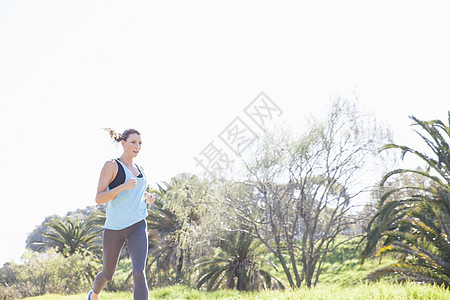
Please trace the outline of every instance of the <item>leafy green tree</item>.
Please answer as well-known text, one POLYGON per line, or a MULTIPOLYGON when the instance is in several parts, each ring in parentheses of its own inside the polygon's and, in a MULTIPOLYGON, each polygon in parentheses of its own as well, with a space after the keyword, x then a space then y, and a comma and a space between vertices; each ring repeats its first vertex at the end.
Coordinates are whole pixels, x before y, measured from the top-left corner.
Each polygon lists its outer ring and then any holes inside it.
POLYGON ((441 120, 423 121, 411 116, 415 126, 419 126, 423 133, 417 132, 432 152, 429 154, 404 146, 393 144, 386 145, 383 149, 397 149, 402 151, 402 158, 409 153, 418 158, 426 164, 426 169, 397 169, 387 173, 384 177, 381 184, 385 184, 392 176, 406 174, 413 174, 423 178, 422 184, 412 185, 404 185, 386 192, 380 199, 377 213, 369 224, 366 238, 367 242, 362 253, 362 261, 375 253, 376 257, 387 253, 395 254, 398 258, 398 262, 388 267, 376 270, 367 277, 373 280, 385 276, 394 276, 397 281, 410 280, 422 282, 434 283, 450 287, 450 151, 449 147, 450 139, 450 111, 449 113, 449 125, 444 124, 441 120), (382 247, 377 250, 377 245, 382 242, 382 247))
POLYGON ((159 286, 180 283, 189 279, 190 266, 192 255, 192 247, 195 243, 195 237, 199 232, 200 217, 205 213, 205 205, 202 201, 204 195, 200 195, 206 186, 195 176, 187 174, 182 174, 173 177, 169 183, 165 182, 156 189, 151 191, 156 195, 156 200, 154 204, 153 209, 149 211, 149 215, 147 221, 149 232, 149 239, 155 246, 149 249, 151 259, 148 260, 147 267, 147 274, 150 284, 155 284, 159 286))
POLYGON ((49 232, 51 228, 46 224, 52 220, 58 219, 62 219, 62 218, 56 215, 52 215, 46 217, 43 222, 39 225, 28 235, 26 243, 26 248, 31 250, 32 251, 37 251, 42 252, 47 249, 42 247, 41 248, 40 243, 47 243, 51 240, 49 240, 44 236, 44 233, 49 233, 49 232), (34 243, 37 241, 41 242, 37 244, 34 243))
POLYGON ((205 284, 208 291, 215 290, 220 287, 231 289, 235 288, 240 291, 246 291, 262 289, 272 289, 272 282, 276 282, 279 288, 284 288, 281 282, 270 274, 270 272, 264 268, 262 256, 267 251, 261 243, 251 235, 241 231, 228 232, 218 241, 216 249, 216 254, 212 257, 201 258, 194 268, 200 270, 197 282, 197 288, 201 288, 205 284))
MULTIPOLYGON (((52 229, 47 225, 51 220, 55 220, 57 219, 63 221, 65 217, 61 217, 57 215, 52 215, 46 217, 43 222, 39 225, 28 235, 26 243, 26 248, 35 251, 41 251, 46 250, 46 248, 38 250, 39 246, 32 243, 35 241, 48 242, 50 241, 42 233, 49 233, 52 229)), ((87 207, 73 211, 68 212, 65 216, 66 218, 84 220, 90 217, 94 213, 98 211, 95 206, 87 206, 87 207)), ((100 219, 99 225, 104 225, 104 218, 102 224, 100 219)), ((101 240, 101 232, 99 232, 99 240, 101 240)))
POLYGON ((72 219, 67 217, 62 220, 57 219, 51 220, 45 224, 50 227, 50 232, 41 232, 46 239, 45 241, 39 240, 33 241, 32 244, 36 246, 38 251, 50 248, 55 248, 58 253, 62 253, 66 257, 77 252, 85 254, 99 254, 101 246, 97 241, 99 228, 93 224, 95 220, 91 218, 81 221, 78 219, 72 219))
POLYGON ((158 189, 150 191, 156 195, 153 209, 149 211, 147 219, 147 224, 149 231, 149 240, 150 246, 149 251, 150 255, 146 267, 146 275, 151 286, 161 286, 174 284, 181 274, 183 259, 177 256, 178 243, 176 235, 176 231, 180 228, 180 223, 173 211, 167 207, 167 193, 172 188, 171 184, 164 182, 164 186, 158 184, 158 189))

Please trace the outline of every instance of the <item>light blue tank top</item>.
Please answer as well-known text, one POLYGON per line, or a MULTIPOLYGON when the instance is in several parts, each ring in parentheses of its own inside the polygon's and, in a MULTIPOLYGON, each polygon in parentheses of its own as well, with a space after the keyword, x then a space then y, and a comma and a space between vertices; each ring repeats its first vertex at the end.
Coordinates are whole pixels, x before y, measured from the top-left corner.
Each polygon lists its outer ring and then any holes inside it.
POLYGON ((143 171, 138 167, 143 176, 140 178, 134 175, 123 163, 118 160, 115 160, 122 165, 125 173, 125 182, 132 178, 137 178, 137 185, 132 189, 120 192, 116 197, 116 198, 108 202, 106 212, 106 220, 104 228, 114 230, 120 230, 128 227, 146 218, 147 216, 147 209, 146 202, 144 198, 144 194, 148 183, 147 178, 143 171))

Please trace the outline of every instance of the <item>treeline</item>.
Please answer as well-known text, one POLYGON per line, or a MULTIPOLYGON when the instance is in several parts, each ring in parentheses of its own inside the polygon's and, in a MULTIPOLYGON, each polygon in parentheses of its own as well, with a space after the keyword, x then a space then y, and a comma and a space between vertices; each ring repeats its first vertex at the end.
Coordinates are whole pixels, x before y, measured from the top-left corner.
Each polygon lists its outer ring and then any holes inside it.
MULTIPOLYGON (((322 120, 313 120, 304 132, 297 133, 284 129, 266 133, 242 160, 242 169, 228 177, 182 174, 159 184, 152 191, 157 196, 147 219, 149 239, 149 255, 146 268, 147 281, 151 288, 179 284, 183 284, 207 290, 225 288, 243 291, 311 287, 318 283, 326 258, 341 244, 358 239, 363 250, 361 260, 393 252, 398 260, 394 265, 372 272, 367 279, 375 280, 386 275, 397 281, 412 280, 450 286, 450 246, 448 238, 450 231, 450 114, 448 126, 441 121, 426 122, 413 118, 414 124, 421 128, 420 134, 431 151, 425 154, 404 146, 392 144, 387 130, 378 125, 372 116, 360 112, 354 104, 338 99, 331 106, 327 117, 322 120), (380 185, 371 186, 368 179, 369 169, 380 163, 380 156, 389 149, 399 149, 401 153, 415 155, 423 160, 425 167, 412 170, 400 169, 388 172, 382 179, 380 185), (363 210, 357 208, 359 195, 372 190, 372 199, 363 210)), ((27 247, 31 250, 24 256, 23 265, 7 264, 0 271, 2 289, 0 296, 20 297, 37 295, 49 292, 67 294, 88 290, 101 266, 101 232, 105 219, 104 206, 62 218, 49 218, 28 238, 27 247), (65 279, 56 284, 58 277, 65 279)), ((111 291, 129 290, 132 284, 130 260, 123 259, 115 278, 108 286, 111 291)), ((127 258, 126 245, 121 256, 127 258)))

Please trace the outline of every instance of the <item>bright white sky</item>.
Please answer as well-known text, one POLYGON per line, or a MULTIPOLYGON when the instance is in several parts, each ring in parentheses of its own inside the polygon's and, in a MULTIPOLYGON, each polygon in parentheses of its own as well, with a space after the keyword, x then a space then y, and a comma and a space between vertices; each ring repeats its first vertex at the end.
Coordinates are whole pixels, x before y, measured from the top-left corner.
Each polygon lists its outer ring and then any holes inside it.
POLYGON ((197 172, 194 159, 261 92, 265 92, 283 111, 280 120, 300 130, 304 117, 321 113, 334 95, 358 97, 363 107, 392 128, 397 142, 414 146, 419 141, 411 130, 408 115, 414 115, 422 119, 446 119, 450 101, 450 24, 448 1, 366 1, 362 0, 310 1, 116 1, 79 0, 29 1, 0 0, 0 127, 2 134, 0 149, 0 185, 1 189, 0 230, 0 266, 11 259, 18 260, 23 253, 27 235, 49 215, 64 213, 93 204, 100 169, 106 160, 120 155, 120 148, 115 148, 101 128, 111 127, 120 131, 133 126, 142 132, 143 148, 137 160, 150 176, 152 185, 182 172, 197 172))

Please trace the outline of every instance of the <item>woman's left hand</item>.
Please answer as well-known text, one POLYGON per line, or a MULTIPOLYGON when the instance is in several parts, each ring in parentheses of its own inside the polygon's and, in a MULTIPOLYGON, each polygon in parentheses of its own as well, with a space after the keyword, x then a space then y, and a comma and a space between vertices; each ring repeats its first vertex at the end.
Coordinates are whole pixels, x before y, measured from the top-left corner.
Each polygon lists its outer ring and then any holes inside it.
POLYGON ((148 204, 150 205, 154 203, 156 199, 155 199, 154 195, 147 192, 145 192, 145 198, 148 204))

